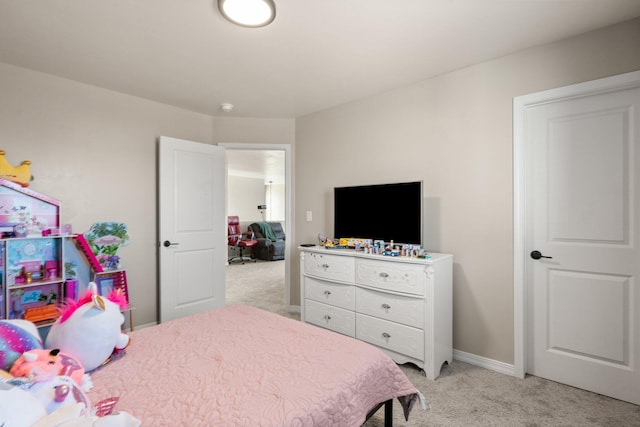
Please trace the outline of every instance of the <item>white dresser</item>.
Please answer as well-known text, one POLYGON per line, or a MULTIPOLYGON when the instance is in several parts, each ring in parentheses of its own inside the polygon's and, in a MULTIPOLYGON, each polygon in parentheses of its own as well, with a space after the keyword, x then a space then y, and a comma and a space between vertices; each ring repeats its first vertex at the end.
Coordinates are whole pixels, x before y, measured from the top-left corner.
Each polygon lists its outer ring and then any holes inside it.
POLYGON ((325 249, 321 247, 300 248, 301 294, 301 319, 305 322, 317 325, 367 342, 379 347, 400 364, 411 362, 422 368, 429 379, 435 379, 439 375, 443 362, 452 362, 452 255, 431 253, 429 260, 366 254, 346 249, 325 249))

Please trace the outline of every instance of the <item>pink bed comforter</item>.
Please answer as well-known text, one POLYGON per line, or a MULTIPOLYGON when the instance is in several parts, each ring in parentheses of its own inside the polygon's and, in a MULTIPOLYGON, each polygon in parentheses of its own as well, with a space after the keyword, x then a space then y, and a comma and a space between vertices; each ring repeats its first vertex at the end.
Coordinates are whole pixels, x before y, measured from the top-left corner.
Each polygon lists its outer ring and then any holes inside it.
POLYGON ((142 421, 142 426, 359 426, 364 422, 368 411, 378 403, 404 395, 414 400, 418 391, 393 361, 377 349, 363 342, 249 306, 237 305, 183 318, 131 333, 132 341, 124 356, 91 373, 94 389, 87 394, 93 403, 114 395, 120 398, 115 410, 126 411, 142 421))

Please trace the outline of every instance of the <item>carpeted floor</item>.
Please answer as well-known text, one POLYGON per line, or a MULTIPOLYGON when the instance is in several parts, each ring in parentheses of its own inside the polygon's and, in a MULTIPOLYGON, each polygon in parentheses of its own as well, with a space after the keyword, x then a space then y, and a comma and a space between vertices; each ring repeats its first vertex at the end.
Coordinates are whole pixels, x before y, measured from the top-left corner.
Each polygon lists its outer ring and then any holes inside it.
POLYGON ((246 262, 242 264, 236 261, 226 267, 226 304, 245 304, 268 310, 300 321, 300 314, 288 311, 285 304, 284 291, 285 261, 260 261, 256 262, 246 262))
MULTIPOLYGON (((530 376, 523 380, 455 360, 451 365, 444 366, 440 378, 431 382, 412 364, 400 366, 414 384, 425 396, 431 407, 427 412, 415 406, 408 423, 404 421, 399 403, 394 401, 394 426, 401 426, 568 426, 640 426, 640 406, 634 405, 539 378, 530 376)), ((226 267, 226 292, 227 304, 241 303, 255 306, 299 320, 299 313, 289 313, 284 303, 284 261, 263 262, 259 261, 255 263, 233 264, 226 267)), ((368 427, 383 426, 383 411, 381 410, 364 425, 368 427)))

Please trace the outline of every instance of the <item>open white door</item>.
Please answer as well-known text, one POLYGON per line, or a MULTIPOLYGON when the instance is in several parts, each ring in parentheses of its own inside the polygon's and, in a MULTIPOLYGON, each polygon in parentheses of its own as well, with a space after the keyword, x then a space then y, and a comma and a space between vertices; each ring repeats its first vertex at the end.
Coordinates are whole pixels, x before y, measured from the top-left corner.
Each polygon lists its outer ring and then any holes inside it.
POLYGON ((520 141, 523 157, 521 168, 523 199, 521 203, 524 239, 516 258, 521 260, 524 286, 526 337, 525 369, 528 373, 640 405, 640 291, 637 286, 640 272, 640 132, 640 72, 522 97, 516 103, 516 114, 520 112, 522 133, 520 141))
POLYGON ((225 295, 224 270, 227 250, 225 220, 225 160, 224 149, 216 146, 161 136, 159 143, 159 270, 159 317, 161 322, 225 306, 225 295))

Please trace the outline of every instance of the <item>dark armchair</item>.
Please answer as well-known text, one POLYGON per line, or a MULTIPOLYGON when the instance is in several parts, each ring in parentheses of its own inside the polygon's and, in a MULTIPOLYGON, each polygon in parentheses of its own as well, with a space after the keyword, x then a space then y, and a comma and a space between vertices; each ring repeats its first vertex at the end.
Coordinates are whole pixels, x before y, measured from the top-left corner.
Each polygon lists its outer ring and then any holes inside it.
POLYGON ((285 257, 285 234, 281 224, 278 222, 260 222, 249 225, 250 230, 254 233, 257 243, 252 249, 254 258, 271 261, 276 260, 283 260, 285 257))

